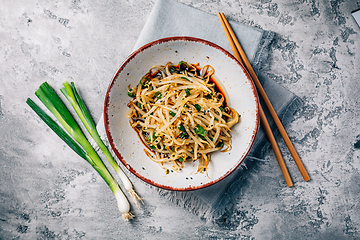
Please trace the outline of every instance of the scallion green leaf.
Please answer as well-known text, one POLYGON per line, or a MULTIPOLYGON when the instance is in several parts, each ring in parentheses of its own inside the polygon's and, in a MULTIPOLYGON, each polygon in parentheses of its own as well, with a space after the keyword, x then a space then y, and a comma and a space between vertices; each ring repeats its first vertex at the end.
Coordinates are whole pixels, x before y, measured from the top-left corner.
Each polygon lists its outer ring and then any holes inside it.
MULTIPOLYGON (((53 114, 68 133, 68 134, 53 120, 43 111, 29 98, 27 103, 40 117, 64 142, 80 156, 89 162, 104 180, 113 192, 118 202, 118 208, 123 213, 123 217, 126 221, 134 216, 130 212, 130 206, 125 196, 119 187, 119 186, 85 136, 77 123, 62 101, 48 83, 44 82, 35 93, 35 94, 53 114)), ((75 101, 79 94, 72 92, 70 84, 64 84, 65 88, 61 90, 65 96, 72 104, 77 103, 76 108, 77 113, 83 111, 81 118, 86 128, 91 130, 95 126, 85 108, 84 104, 81 102, 80 104, 75 101)), ((93 130, 89 133, 92 134, 93 130)))
POLYGON ((107 159, 118 175, 123 183, 125 187, 129 192, 135 201, 138 206, 138 202, 141 198, 136 194, 130 181, 125 174, 121 169, 114 159, 110 152, 101 139, 98 133, 95 125, 90 115, 85 106, 85 105, 77 91, 73 82, 71 82, 71 86, 68 82, 63 83, 64 87, 61 91, 72 105, 75 111, 91 136, 102 151, 107 159))
POLYGON ((201 106, 198 104, 195 104, 194 106, 199 113, 201 109, 201 106))
POLYGON ((155 98, 160 99, 162 98, 162 96, 161 92, 157 91, 154 95, 155 98))
POLYGON ((196 134, 198 134, 200 136, 205 137, 207 135, 207 131, 202 127, 203 126, 197 125, 194 130, 196 134))

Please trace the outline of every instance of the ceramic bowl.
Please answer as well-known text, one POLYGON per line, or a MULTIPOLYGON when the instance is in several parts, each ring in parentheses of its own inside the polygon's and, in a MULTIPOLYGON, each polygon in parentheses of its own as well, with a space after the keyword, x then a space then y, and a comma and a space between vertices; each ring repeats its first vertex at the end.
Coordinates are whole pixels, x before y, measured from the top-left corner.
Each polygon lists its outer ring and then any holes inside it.
POLYGON ((123 63, 115 74, 107 90, 104 107, 104 120, 107 137, 114 152, 124 166, 132 173, 149 184, 165 189, 182 191, 200 189, 216 183, 225 178, 240 165, 251 149, 259 126, 259 102, 255 87, 248 73, 238 61, 228 52, 215 44, 202 39, 187 37, 172 37, 157 40, 147 44, 132 53, 123 63), (154 64, 164 65, 169 61, 176 63, 183 61, 191 63, 200 63, 200 67, 208 64, 214 67, 216 79, 225 92, 229 106, 235 109, 241 116, 240 122, 232 127, 232 150, 224 153, 218 152, 212 154, 208 167, 208 175, 203 173, 197 173, 197 166, 187 161, 185 167, 179 172, 171 172, 167 174, 165 170, 147 157, 144 151, 145 147, 135 131, 131 127, 126 116, 128 109, 127 105, 131 99, 127 94, 127 85, 136 86, 140 80, 154 64))

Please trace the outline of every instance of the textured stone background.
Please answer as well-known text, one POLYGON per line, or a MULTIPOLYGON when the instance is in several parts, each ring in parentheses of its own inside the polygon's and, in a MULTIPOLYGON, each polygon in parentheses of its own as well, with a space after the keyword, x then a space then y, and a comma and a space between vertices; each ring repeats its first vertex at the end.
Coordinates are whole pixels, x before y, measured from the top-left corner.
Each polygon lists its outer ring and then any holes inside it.
POLYGON ((80 0, 53 1, 45 0, 21 0, 0 2, 0 200, 0 239, 9 239, 176 239, 360 239, 360 178, 359 169, 360 145, 359 72, 359 29, 350 12, 360 7, 360 2, 355 0, 230 0, 225 2, 212 0, 179 0, 183 3, 213 14, 222 11, 230 19, 275 32, 276 37, 272 45, 271 59, 264 72, 303 99, 304 105, 287 129, 312 179, 305 184, 283 143, 279 142, 295 184, 291 189, 285 187, 283 178, 271 150, 267 155, 264 162, 255 163, 246 179, 233 209, 216 222, 207 222, 159 196, 137 179, 131 178, 137 189, 145 199, 145 207, 133 210, 138 218, 130 224, 125 224, 120 217, 111 193, 103 182, 85 162, 75 156, 34 114, 25 103, 27 97, 35 98, 33 93, 43 81, 47 81, 56 89, 61 88, 61 83, 70 78, 76 82, 93 116, 100 116, 106 89, 112 76, 120 64, 130 53, 155 1, 135 0, 106 1, 80 0))

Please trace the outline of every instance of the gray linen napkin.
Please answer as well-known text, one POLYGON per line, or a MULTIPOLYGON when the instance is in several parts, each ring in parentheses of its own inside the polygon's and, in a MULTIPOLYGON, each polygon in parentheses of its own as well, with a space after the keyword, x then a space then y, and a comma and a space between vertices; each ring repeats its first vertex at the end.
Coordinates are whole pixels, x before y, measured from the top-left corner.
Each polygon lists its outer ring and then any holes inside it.
MULTIPOLYGON (((133 51, 156 39, 173 36, 188 36, 201 38, 212 42, 222 47, 231 53, 231 49, 219 20, 217 16, 206 13, 186 5, 170 0, 157 0, 135 45, 133 51)), ((261 127, 253 147, 249 155, 241 166, 225 179, 212 186, 198 190, 186 192, 180 192, 172 191, 151 187, 161 195, 194 213, 209 220, 221 217, 232 204, 232 200, 236 198, 238 193, 241 188, 241 182, 247 174, 247 171, 251 171, 250 165, 255 163, 257 159, 263 157, 263 154, 269 146, 268 142, 261 127)), ((259 71, 268 58, 268 49, 274 35, 273 33, 242 24, 231 21, 229 21, 255 71, 259 71)), ((290 120, 294 113, 302 104, 299 98, 269 78, 258 73, 258 77, 262 83, 265 90, 280 118, 284 124, 290 120)), ((98 130, 104 134, 103 119, 102 117, 98 125, 98 130)), ((268 118, 270 125, 274 125, 270 118, 268 118)))

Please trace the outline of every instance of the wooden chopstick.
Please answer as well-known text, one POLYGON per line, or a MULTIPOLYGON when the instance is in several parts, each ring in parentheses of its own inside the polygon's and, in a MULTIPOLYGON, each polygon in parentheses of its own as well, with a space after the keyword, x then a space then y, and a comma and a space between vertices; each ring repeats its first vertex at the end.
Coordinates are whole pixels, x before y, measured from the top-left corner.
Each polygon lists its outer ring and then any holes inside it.
POLYGON ((262 86, 245 54, 233 31, 232 31, 231 27, 223 13, 217 13, 229 41, 232 49, 234 51, 234 55, 239 61, 243 63, 246 68, 251 76, 255 84, 269 111, 275 123, 278 128, 280 133, 283 138, 285 143, 289 150, 297 166, 305 181, 311 180, 303 164, 294 147, 283 126, 273 107, 262 86))
MULTIPOLYGON (((276 141, 269 124, 267 120, 264 112, 260 104, 259 103, 261 121, 267 137, 270 142, 275 155, 286 183, 288 187, 294 186, 292 181, 289 173, 278 146, 276 141)), ((224 16, 219 13, 218 15, 225 32, 233 52, 236 59, 238 59, 241 64, 244 65, 244 64, 235 45, 234 40, 230 34, 229 31, 228 27, 225 22, 225 16, 224 16)))
MULTIPOLYGON (((283 175, 286 183, 288 187, 294 186, 292 181, 289 173, 278 146, 276 141, 269 124, 267 120, 264 112, 260 104, 259 105, 261 122, 264 129, 267 137, 271 145, 283 175)), ((218 15, 225 32, 233 52, 236 59, 238 59, 241 64, 244 65, 244 64, 235 45, 234 40, 230 34, 229 31, 228 27, 225 22, 225 16, 224 16, 219 13, 218 15)))

